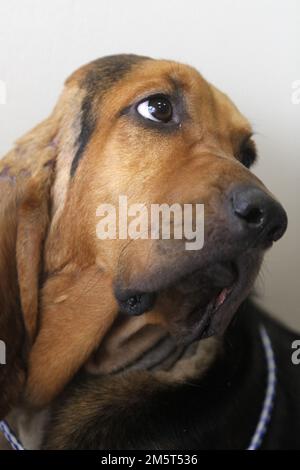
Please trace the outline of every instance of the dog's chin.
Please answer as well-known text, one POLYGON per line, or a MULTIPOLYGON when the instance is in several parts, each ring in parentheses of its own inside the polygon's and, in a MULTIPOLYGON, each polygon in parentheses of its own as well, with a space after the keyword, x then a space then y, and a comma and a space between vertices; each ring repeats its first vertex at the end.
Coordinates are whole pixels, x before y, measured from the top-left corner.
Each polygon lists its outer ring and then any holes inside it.
POLYGON ((120 301, 120 308, 123 313, 134 315, 139 315, 150 311, 160 312, 164 318, 167 331, 181 344, 185 344, 215 335, 222 335, 230 323, 235 313, 243 301, 249 294, 259 270, 262 258, 262 253, 258 251, 251 251, 243 254, 234 259, 224 262, 215 262, 191 273, 170 286, 162 292, 131 293, 120 301), (165 299, 161 302, 161 297, 165 299))
POLYGON ((195 303, 188 313, 185 317, 170 325, 170 332, 176 338, 179 343, 189 343, 193 341, 210 337, 215 335, 219 336, 223 335, 241 304, 249 294, 252 288, 260 267, 262 256, 248 253, 230 262, 224 263, 217 263, 211 266, 207 272, 199 273, 200 278, 205 279, 205 286, 201 291, 201 282, 199 286, 199 303, 195 303))

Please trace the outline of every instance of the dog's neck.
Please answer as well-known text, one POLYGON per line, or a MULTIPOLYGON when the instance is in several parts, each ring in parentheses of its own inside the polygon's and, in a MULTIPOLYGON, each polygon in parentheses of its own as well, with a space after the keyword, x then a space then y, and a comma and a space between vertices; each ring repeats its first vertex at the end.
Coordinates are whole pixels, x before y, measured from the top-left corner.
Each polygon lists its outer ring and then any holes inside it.
POLYGON ((267 368, 262 343, 259 337, 260 325, 263 318, 256 318, 255 308, 242 309, 220 343, 221 348, 215 348, 214 339, 201 341, 192 356, 180 359, 169 371, 131 371, 94 378, 83 373, 78 376, 54 406, 52 423, 46 431, 44 445, 46 449, 79 449, 112 448, 125 449, 240 449, 248 447, 258 423, 266 391, 267 368), (217 351, 214 360, 207 364, 205 359, 211 356, 212 351, 217 351), (94 423, 95 429, 87 428, 87 419, 94 423), (70 434, 72 429, 76 429, 77 440, 74 434, 70 434), (82 396, 78 397, 78 390, 83 391, 82 396), (97 442, 93 439, 97 432, 97 442), (123 427, 118 429, 120 421, 123 427))
MULTIPOLYGON (((115 368, 113 365, 110 356, 101 351, 98 352, 97 361, 90 360, 86 367, 88 372, 99 375, 103 375, 120 372, 124 370, 152 370, 155 377, 167 384, 183 383, 196 377, 198 378, 208 370, 216 357, 220 347, 220 342, 213 337, 184 346, 179 346, 164 332, 156 328, 137 328, 138 323, 140 327, 142 322, 137 322, 135 326, 130 328, 131 334, 127 339, 128 343, 122 358, 122 351, 117 349, 115 368), (161 338, 157 343, 153 347, 153 339, 161 338), (103 353, 103 364, 98 361, 101 357, 103 353), (132 350, 136 345, 137 349, 133 355, 132 350), (132 333, 137 327, 136 336, 132 333), (152 339, 152 348, 149 346, 152 339), (137 359, 132 361, 132 357, 137 359)), ((17 434, 25 449, 39 449, 43 438, 44 431, 47 427, 48 420, 51 415, 51 407, 40 411, 31 411, 20 408, 15 409, 9 416, 8 421, 17 434)), ((117 346, 116 337, 110 336, 109 347, 117 346)))
POLYGON ((180 344, 172 337, 167 332, 163 327, 155 324, 148 324, 146 315, 142 316, 129 318, 124 316, 120 316, 106 336, 98 349, 91 357, 86 366, 87 371, 95 375, 100 375, 115 374, 122 371, 137 370, 147 370, 155 372, 164 371, 179 378, 178 365, 184 360, 189 360, 193 358, 199 357, 199 363, 210 365, 214 358, 218 347, 218 342, 213 339, 186 344, 180 344))

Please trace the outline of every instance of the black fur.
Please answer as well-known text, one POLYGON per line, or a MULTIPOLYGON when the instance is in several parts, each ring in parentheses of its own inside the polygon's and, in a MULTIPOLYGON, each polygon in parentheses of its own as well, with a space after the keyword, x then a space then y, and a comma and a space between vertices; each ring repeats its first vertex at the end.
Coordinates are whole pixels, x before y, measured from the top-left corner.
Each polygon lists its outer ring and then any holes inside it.
POLYGON ((128 54, 122 54, 120 55, 109 56, 93 61, 90 65, 90 69, 80 84, 80 87, 86 90, 86 95, 82 103, 81 112, 81 130, 77 142, 77 150, 71 165, 71 176, 74 176, 81 158, 92 135, 96 124, 96 117, 93 111, 93 104, 96 97, 100 100, 104 93, 122 78, 131 70, 132 66, 148 58, 139 56, 128 54))
POLYGON ((204 378, 180 385, 165 385, 149 372, 130 372, 103 378, 79 376, 69 387, 53 409, 52 418, 44 440, 43 449, 145 449, 149 450, 210 449, 245 449, 249 444, 259 418, 265 394, 267 373, 265 357, 259 334, 259 325, 264 324, 271 338, 278 370, 278 379, 275 405, 268 430, 262 445, 262 449, 300 449, 300 367, 292 364, 292 343, 298 336, 271 319, 252 303, 247 301, 239 310, 224 339, 222 352, 204 378))

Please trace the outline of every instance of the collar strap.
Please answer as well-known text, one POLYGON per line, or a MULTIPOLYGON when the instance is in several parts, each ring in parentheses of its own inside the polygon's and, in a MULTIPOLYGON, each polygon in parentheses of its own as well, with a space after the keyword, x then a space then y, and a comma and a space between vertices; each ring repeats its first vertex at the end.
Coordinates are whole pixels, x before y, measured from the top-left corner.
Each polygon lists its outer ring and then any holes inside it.
POLYGON ((253 436, 251 440, 250 444, 247 450, 257 450, 261 445, 264 438, 266 434, 273 410, 276 393, 276 365, 275 358, 270 338, 265 327, 262 325, 260 325, 260 334, 265 354, 266 361, 267 365, 267 375, 268 373, 266 391, 263 405, 258 423, 253 436))
POLYGON ((25 450, 21 443, 20 442, 12 431, 7 422, 3 420, 4 421, 0 421, 0 430, 3 434, 6 439, 14 450, 25 450))
MULTIPOLYGON (((253 436, 247 450, 257 450, 260 446, 265 436, 272 413, 276 392, 276 364, 271 342, 270 338, 264 326, 260 324, 260 333, 262 344, 264 349, 267 366, 267 386, 263 405, 258 423, 253 436)), ((25 450, 22 445, 8 425, 6 421, 0 421, 0 432, 2 432, 4 436, 14 450, 25 450)))

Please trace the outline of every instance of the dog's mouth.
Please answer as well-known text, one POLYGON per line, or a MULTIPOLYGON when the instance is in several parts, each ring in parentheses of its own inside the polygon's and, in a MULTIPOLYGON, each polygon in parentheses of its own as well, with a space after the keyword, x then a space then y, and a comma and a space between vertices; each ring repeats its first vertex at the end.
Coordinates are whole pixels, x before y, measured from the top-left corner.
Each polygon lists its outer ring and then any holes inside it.
POLYGON ((181 342, 188 342, 217 334, 223 334, 237 308, 248 294, 258 271, 259 266, 258 257, 249 255, 241 255, 238 259, 222 262, 216 262, 191 273, 162 291, 152 292, 127 292, 127 296, 119 299, 120 312, 129 315, 139 315, 153 311, 162 312, 169 332, 181 342))
POLYGON ((212 324, 217 314, 218 316, 221 311, 225 314, 226 305, 230 303, 231 296, 235 289, 237 283, 233 283, 232 285, 222 288, 215 296, 214 294, 204 307, 202 302, 193 309, 190 315, 191 319, 193 319, 191 327, 187 326, 185 327, 186 333, 184 336, 184 340, 188 342, 192 340, 201 339, 211 336, 215 334, 219 334, 223 332, 223 329, 216 328, 212 328, 212 324))
POLYGON ((192 340, 205 338, 214 334, 223 333, 221 326, 222 320, 221 316, 227 317, 228 313, 231 309, 231 300, 236 298, 237 291, 242 291, 240 284, 240 277, 238 263, 234 261, 217 263, 204 270, 194 273, 186 278, 177 288, 185 297, 185 301, 183 302, 182 313, 172 327, 174 335, 183 340, 188 342, 192 340))

